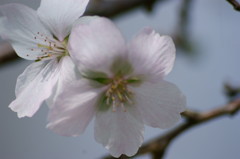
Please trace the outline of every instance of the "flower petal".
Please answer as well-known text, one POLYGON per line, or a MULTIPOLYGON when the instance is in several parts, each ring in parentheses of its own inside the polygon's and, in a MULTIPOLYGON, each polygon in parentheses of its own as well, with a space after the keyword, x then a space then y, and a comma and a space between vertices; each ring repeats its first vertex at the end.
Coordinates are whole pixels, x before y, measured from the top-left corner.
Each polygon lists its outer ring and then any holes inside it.
POLYGON ((52 32, 60 41, 63 41, 69 34, 72 26, 75 21, 84 13, 89 0, 41 0, 41 2, 40 6, 38 10, 38 14, 42 21, 52 32))
POLYGON ((133 87, 131 88, 135 95, 135 100, 134 100, 137 107, 141 113, 143 119, 146 124, 153 127, 163 128, 168 128, 173 126, 178 122, 181 117, 180 114, 181 112, 185 111, 186 101, 185 97, 181 92, 174 84, 161 80, 156 84, 149 83, 145 82, 141 86, 137 87, 133 87))
POLYGON ((79 80, 81 81, 76 81, 70 85, 66 86, 58 97, 56 101, 54 106, 50 108, 49 115, 49 123, 46 127, 58 134, 65 136, 77 136, 84 132, 85 129, 95 114, 96 108, 95 106, 98 95, 101 90, 101 89, 97 90, 92 88, 85 80, 79 80))
POLYGON ((121 154, 125 154, 128 156, 132 156, 137 153, 138 149, 141 145, 143 141, 144 126, 142 122, 140 114, 137 111, 134 107, 129 107, 127 111, 128 112, 125 112, 118 107, 117 106, 118 111, 114 112, 110 109, 106 112, 105 111, 101 112, 101 111, 97 113, 95 123, 95 137, 96 141, 102 144, 105 148, 109 149, 111 155, 118 158, 121 154))
POLYGON ((65 85, 68 85, 74 81, 75 81, 81 78, 80 73, 77 69, 76 66, 73 62, 71 58, 72 57, 66 56, 64 58, 63 56, 59 62, 59 78, 57 84, 55 86, 52 94, 46 101, 49 107, 52 107, 56 101, 57 96, 63 91, 65 85))
POLYGON ((52 37, 50 33, 43 25, 40 21, 35 11, 32 9, 26 6, 19 4, 8 4, 0 6, 0 11, 3 15, 4 16, 0 21, 0 35, 1 35, 3 39, 8 40, 10 41, 17 54, 21 57, 27 59, 31 60, 35 60, 40 56, 44 54, 40 49, 35 51, 31 51, 32 48, 36 48, 38 43, 40 39, 35 39, 35 36, 36 38, 38 32, 45 35, 45 36, 52 37))
POLYGON ((16 87, 16 99, 11 103, 9 107, 15 112, 17 112, 19 118, 27 116, 28 117, 32 117, 36 112, 39 108, 44 100, 48 98, 51 94, 52 93, 52 89, 56 83, 58 78, 58 67, 57 60, 51 60, 50 62, 46 62, 48 61, 34 63, 27 67, 23 73, 18 77, 16 87))
POLYGON ((78 65, 81 70, 83 66, 86 69, 93 70, 97 72, 103 72, 108 73, 110 66, 117 57, 124 55, 125 51, 125 42, 120 32, 113 23, 109 20, 105 18, 99 18, 92 20, 88 23, 81 23, 75 26, 72 31, 69 41, 69 51, 72 57, 76 60, 76 64, 78 65))
POLYGON ((135 70, 135 74, 146 75, 144 76, 150 80, 157 81, 162 78, 166 75, 172 70, 175 59, 175 53, 176 51, 175 46, 171 38, 167 36, 161 36, 154 31, 154 30, 147 28, 146 28, 137 35, 132 41, 129 46, 129 60, 133 65, 135 70))
POLYGON ((87 25, 93 21, 94 20, 98 19, 100 17, 98 16, 85 16, 81 17, 75 21, 74 26, 82 24, 86 24, 87 25))

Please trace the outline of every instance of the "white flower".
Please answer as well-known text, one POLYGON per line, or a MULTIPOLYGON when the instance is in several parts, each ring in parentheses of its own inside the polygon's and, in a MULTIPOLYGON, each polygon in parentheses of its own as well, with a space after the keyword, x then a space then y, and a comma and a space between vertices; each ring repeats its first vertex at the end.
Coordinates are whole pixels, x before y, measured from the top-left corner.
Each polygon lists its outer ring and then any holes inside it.
POLYGON ((175 47, 171 38, 167 36, 161 36, 151 29, 145 29, 141 32, 128 44, 126 44, 120 32, 113 23, 103 17, 85 24, 80 24, 73 28, 70 38, 70 44, 69 49, 84 78, 74 82, 70 87, 64 89, 57 101, 50 111, 48 128, 61 135, 70 136, 76 136, 82 133, 90 121, 95 115, 95 140, 107 148, 114 157, 119 157, 122 153, 132 157, 141 145, 143 141, 144 124, 154 127, 163 128, 168 128, 173 126, 180 118, 180 113, 184 111, 186 102, 184 96, 175 85, 165 81, 163 79, 171 70, 173 66, 175 58, 175 47))
MULTIPOLYGON (((0 35, 6 40, 10 41, 17 54, 21 57, 30 60, 39 61, 29 65, 26 69, 18 78, 16 86, 16 98, 9 106, 12 110, 18 113, 18 117, 33 116, 35 112, 39 109, 43 101, 47 99, 52 95, 52 98, 48 100, 53 103, 55 96, 65 82, 73 78, 77 78, 74 68, 75 66, 72 61, 67 50, 67 46, 68 36, 72 27, 75 22, 84 12, 89 0, 41 0, 41 4, 37 11, 34 10, 26 6, 19 4, 9 4, 0 6, 0 12, 4 15, 0 19, 0 35), (54 95, 52 92, 54 87, 54 95)), ((81 24, 81 17, 79 21, 81 24)))

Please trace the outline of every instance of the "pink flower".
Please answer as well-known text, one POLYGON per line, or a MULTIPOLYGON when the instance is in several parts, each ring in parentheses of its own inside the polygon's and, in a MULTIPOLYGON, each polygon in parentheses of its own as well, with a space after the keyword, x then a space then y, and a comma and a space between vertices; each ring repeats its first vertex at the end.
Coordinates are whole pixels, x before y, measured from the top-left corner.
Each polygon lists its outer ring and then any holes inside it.
POLYGON ((180 113, 184 111, 186 103, 184 95, 181 92, 175 85, 168 82, 163 79, 172 69, 175 58, 175 47, 171 38, 167 36, 161 36, 151 29, 145 29, 138 34, 129 44, 126 44, 120 32, 113 23, 103 17, 90 22, 76 25, 73 30, 69 40, 69 50, 78 67, 83 77, 79 81, 74 81, 70 87, 69 86, 62 90, 55 104, 50 111, 48 128, 61 135, 70 136, 76 136, 81 134, 95 115, 95 139, 109 150, 114 157, 118 157, 122 154, 133 156, 137 152, 143 141, 144 124, 154 127, 163 128, 168 128, 173 126, 180 120, 180 113))
MULTIPOLYGON (((39 108, 44 100, 49 99, 50 103, 54 102, 55 97, 61 89, 64 82, 77 78, 77 74, 75 70, 75 66, 72 61, 67 50, 68 45, 68 38, 72 26, 83 13, 89 0, 42 0, 40 6, 37 11, 34 10, 26 6, 19 4, 9 4, 0 6, 0 12, 4 15, 0 19, 0 35, 5 39, 9 41, 18 55, 23 58, 37 61, 27 67, 23 73, 18 77, 16 87, 16 98, 9 106, 12 110, 18 113, 18 117, 33 116, 39 108)), ((78 23, 84 22, 86 18, 79 18, 78 23)))

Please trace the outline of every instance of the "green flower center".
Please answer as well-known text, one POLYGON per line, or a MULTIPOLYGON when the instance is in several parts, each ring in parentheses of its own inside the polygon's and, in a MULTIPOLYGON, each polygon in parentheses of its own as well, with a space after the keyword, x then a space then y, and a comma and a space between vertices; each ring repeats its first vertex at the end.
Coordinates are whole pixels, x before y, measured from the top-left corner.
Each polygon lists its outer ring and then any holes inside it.
POLYGON ((98 101, 99 107, 98 107, 100 111, 106 111, 112 108, 112 111, 115 112, 120 109, 125 112, 127 111, 127 107, 131 106, 134 102, 134 93, 130 90, 129 86, 136 86, 140 84, 142 78, 135 76, 132 75, 133 70, 132 67, 128 61, 124 60, 121 58, 117 58, 113 63, 110 69, 111 71, 114 75, 113 77, 108 77, 108 75, 102 72, 98 72, 88 71, 84 73, 83 77, 84 77, 92 81, 93 81, 93 86, 98 87, 106 86, 107 84, 107 90, 102 93, 98 101))
POLYGON ((133 103, 132 99, 133 97, 133 93, 129 90, 127 86, 128 82, 127 80, 120 76, 117 76, 113 78, 109 88, 108 89, 105 94, 106 101, 105 105, 106 104, 113 107, 113 111, 115 112, 117 107, 121 106, 123 111, 126 111, 126 106, 133 103))
POLYGON ((141 83, 141 79, 139 78, 134 77, 128 78, 127 79, 122 76, 120 76, 118 75, 113 78, 104 80, 110 82, 107 84, 108 86, 107 90, 102 93, 100 97, 98 102, 100 111, 106 111, 111 108, 113 112, 116 112, 118 109, 119 107, 122 111, 126 112, 128 107, 134 104, 134 92, 131 91, 129 87, 130 86, 134 87, 135 86, 139 85, 141 83))

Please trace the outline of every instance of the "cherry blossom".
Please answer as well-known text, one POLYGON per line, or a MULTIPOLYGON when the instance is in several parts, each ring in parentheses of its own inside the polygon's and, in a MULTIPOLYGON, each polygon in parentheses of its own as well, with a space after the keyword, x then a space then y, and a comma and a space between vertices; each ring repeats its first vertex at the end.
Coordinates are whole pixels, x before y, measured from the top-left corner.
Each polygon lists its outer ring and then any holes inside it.
POLYGON ((70 81, 79 78, 79 76, 76 70, 73 62, 69 55, 68 49, 68 38, 72 27, 77 20, 79 24, 87 18, 82 18, 78 19, 84 12, 89 1, 90 0, 41 0, 41 4, 37 11, 23 5, 13 3, 0 6, 0 12, 3 15, 0 19, 0 34, 2 38, 9 41, 19 57, 29 60, 34 60, 37 61, 28 66, 22 74, 18 77, 16 87, 16 98, 9 106, 12 110, 18 113, 18 117, 26 117, 24 116, 32 117, 46 99, 48 99, 49 103, 53 103, 58 91, 60 91, 64 82, 70 81))
POLYGON ((47 127, 58 134, 66 136, 77 136, 83 133, 90 121, 95 117, 95 124, 94 128, 96 141, 102 144, 114 157, 118 157, 122 154, 133 156, 137 152, 143 141, 144 124, 163 129, 173 127, 180 119, 180 113, 184 111, 186 103, 185 97, 177 87, 173 84, 164 80, 164 77, 172 70, 175 59, 175 47, 171 38, 167 36, 161 36, 153 30, 149 28, 143 29, 132 41, 127 44, 120 32, 112 22, 105 18, 99 18, 93 21, 76 25, 73 29, 69 41, 69 51, 82 75, 83 78, 73 82, 71 85, 62 90, 54 106, 50 108, 49 117, 49 123, 47 127))

